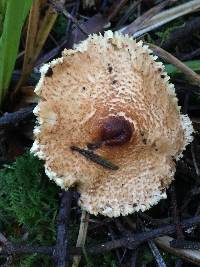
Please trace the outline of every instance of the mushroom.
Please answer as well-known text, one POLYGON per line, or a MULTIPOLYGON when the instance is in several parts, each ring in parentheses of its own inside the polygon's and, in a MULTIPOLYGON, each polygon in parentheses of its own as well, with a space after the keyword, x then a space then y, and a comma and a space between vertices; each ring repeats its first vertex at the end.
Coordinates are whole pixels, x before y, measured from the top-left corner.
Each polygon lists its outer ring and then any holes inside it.
POLYGON ((34 131, 35 139, 31 151, 41 159, 45 160, 45 170, 48 177, 53 180, 64 190, 75 185, 80 195, 79 203, 82 208, 95 215, 100 214, 111 217, 129 214, 139 210, 143 211, 158 203, 160 199, 166 198, 166 191, 174 177, 175 169, 175 161, 181 157, 184 149, 192 140, 192 134, 193 130, 191 122, 187 115, 180 114, 174 87, 169 81, 169 77, 164 70, 164 66, 161 62, 157 62, 157 57, 153 55, 151 50, 141 41, 137 42, 129 36, 107 31, 104 36, 93 34, 73 49, 63 51, 63 57, 54 60, 41 68, 41 77, 35 91, 40 97, 40 101, 34 111, 38 121, 34 131))

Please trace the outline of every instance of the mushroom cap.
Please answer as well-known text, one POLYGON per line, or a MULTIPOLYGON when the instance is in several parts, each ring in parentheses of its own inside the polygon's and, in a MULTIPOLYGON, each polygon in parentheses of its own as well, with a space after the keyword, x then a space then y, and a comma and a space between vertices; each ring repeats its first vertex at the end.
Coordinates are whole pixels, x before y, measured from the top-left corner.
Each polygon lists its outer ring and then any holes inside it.
POLYGON ((175 161, 181 157, 186 145, 192 141, 192 135, 193 130, 191 122, 187 115, 181 115, 173 84, 169 83, 169 78, 162 63, 156 61, 157 57, 152 55, 152 51, 145 45, 141 41, 137 42, 131 37, 108 31, 103 36, 94 34, 71 50, 64 50, 63 56, 41 67, 41 77, 35 91, 40 97, 40 101, 34 111, 38 121, 34 131, 35 141, 31 150, 36 155, 45 161, 45 173, 62 188, 67 190, 70 186, 76 186, 80 196, 79 205, 90 213, 95 215, 99 213, 111 217, 129 214, 139 210, 143 211, 158 203, 160 199, 166 198, 166 189, 170 184, 174 176, 175 168, 175 161), (133 130, 130 140, 120 145, 102 146, 95 151, 99 155, 107 159, 118 166, 118 170, 107 169, 70 149, 71 145, 86 149, 87 143, 94 143, 99 141, 102 127, 109 118, 123 118, 130 123, 133 130))

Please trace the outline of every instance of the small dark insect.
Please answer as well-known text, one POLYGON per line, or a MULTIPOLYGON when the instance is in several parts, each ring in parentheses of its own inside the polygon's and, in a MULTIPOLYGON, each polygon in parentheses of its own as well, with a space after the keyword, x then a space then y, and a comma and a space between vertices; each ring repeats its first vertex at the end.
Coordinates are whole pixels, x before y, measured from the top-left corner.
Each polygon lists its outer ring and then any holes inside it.
POLYGON ((93 151, 80 148, 75 146, 72 146, 70 147, 72 151, 76 151, 88 159, 100 165, 105 168, 113 170, 117 170, 120 168, 108 160, 94 153, 93 151))
POLYGON ((162 73, 161 78, 165 78, 165 74, 164 76, 162 73))
POLYGON ((53 75, 53 71, 51 67, 49 67, 49 68, 45 74, 45 77, 51 77, 53 75))

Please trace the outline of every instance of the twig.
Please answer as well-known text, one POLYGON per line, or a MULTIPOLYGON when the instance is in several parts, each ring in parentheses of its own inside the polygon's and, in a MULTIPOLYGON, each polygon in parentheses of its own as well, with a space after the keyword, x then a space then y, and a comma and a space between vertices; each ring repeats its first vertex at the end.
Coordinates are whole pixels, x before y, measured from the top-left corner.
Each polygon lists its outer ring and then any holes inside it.
POLYGON ((188 67, 174 56, 168 52, 161 48, 153 44, 148 44, 150 48, 151 49, 152 49, 157 56, 160 57, 164 60, 172 64, 178 68, 182 72, 195 84, 199 86, 200 86, 200 76, 188 67))
MULTIPOLYGON (((98 254, 113 250, 122 247, 126 247, 131 249, 135 249, 142 243, 155 238, 165 235, 172 234, 176 231, 176 227, 173 223, 156 229, 150 230, 144 233, 140 233, 132 234, 128 237, 115 240, 104 243, 90 247, 85 247, 85 252, 93 254, 98 254)), ((12 254, 22 254, 39 253, 43 254, 52 255, 55 251, 55 247, 40 247, 22 246, 13 244, 9 247, 3 244, 1 248, 1 255, 12 254)), ((181 226, 184 230, 193 226, 200 224, 200 216, 196 216, 189 219, 184 220, 181 222, 181 226)), ((70 255, 82 255, 82 248, 70 248, 70 255)))
MULTIPOLYGON (((170 224, 159 228, 148 231, 143 233, 139 233, 133 234, 126 238, 123 238, 112 241, 107 242, 102 244, 87 248, 86 246, 86 250, 87 252, 93 254, 97 254, 112 250, 121 247, 126 247, 131 249, 135 249, 136 248, 142 243, 155 238, 161 236, 174 233, 176 231, 176 227, 174 224, 170 224)), ((200 224, 200 216, 197 216, 192 218, 184 220, 181 222, 181 226, 183 229, 188 228, 194 225, 200 224)), ((81 250, 78 251, 81 252, 81 250)))
MULTIPOLYGON (((158 267, 167 267, 163 258, 153 240, 149 240, 147 241, 151 251, 154 257, 158 267)), ((138 217, 139 227, 144 233, 145 229, 145 228, 143 223, 138 217)))
POLYGON ((148 244, 155 259, 158 267, 167 267, 164 261, 162 256, 161 256, 160 252, 155 244, 151 239, 150 241, 149 239, 148 244))
POLYGON ((40 58, 38 60, 35 65, 36 68, 40 68, 40 66, 53 58, 62 50, 67 43, 68 41, 65 36, 65 38, 62 41, 58 43, 58 46, 53 49, 45 54, 40 58))
MULTIPOLYGON (((97 33, 102 32, 109 23, 109 20, 113 19, 119 11, 122 6, 123 5, 124 5, 127 0, 118 0, 118 2, 114 1, 110 8, 109 8, 108 12, 105 12, 108 14, 104 14, 98 13, 91 17, 86 21, 82 23, 81 24, 82 29, 89 34, 97 33)), ((86 39, 86 35, 82 33, 82 32, 78 27, 72 31, 72 37, 68 44, 69 47, 72 47, 74 43, 78 43, 83 40, 86 39)))
POLYGON ((139 0, 135 1, 131 4, 130 5, 128 8, 128 9, 125 13, 119 20, 117 23, 117 27, 119 27, 124 24, 125 24, 128 19, 133 13, 135 10, 139 5, 140 3, 141 5, 142 0, 139 0))
POLYGON ((110 9, 108 14, 107 16, 107 20, 109 21, 116 16, 119 11, 124 6, 128 0, 116 0, 118 1, 114 1, 114 3, 110 9))
POLYGON ((69 238, 68 227, 70 211, 71 203, 71 192, 69 191, 63 191, 62 194, 61 202, 57 220, 58 220, 57 233, 57 242, 54 251, 53 256, 55 261, 57 265, 57 267, 68 267, 69 265, 69 238))
POLYGON ((132 231, 127 230, 120 221, 119 218, 116 218, 114 221, 115 224, 117 228, 123 236, 129 236, 131 232, 132 231))
POLYGON ((168 236, 162 236, 164 237, 160 237, 156 238, 156 244, 164 250, 175 256, 180 258, 186 261, 191 262, 194 264, 200 265, 200 253, 199 251, 183 249, 177 249, 170 246, 170 242, 174 239, 168 236))
POLYGON ((80 25, 79 21, 67 11, 62 3, 54 1, 55 0, 49 0, 49 1, 55 9, 58 12, 63 13, 63 15, 74 23, 86 37, 88 36, 88 32, 86 32, 84 28, 80 25))
POLYGON ((190 53, 179 56, 179 58, 183 61, 190 60, 196 57, 200 56, 200 48, 199 48, 195 50, 190 53))
POLYGON ((192 142, 191 146, 191 150, 192 158, 194 166, 197 176, 199 176, 200 174, 199 168, 197 163, 194 149, 194 145, 192 142))
POLYGON ((36 247, 27 245, 22 246, 24 245, 11 244, 11 242, 9 242, 9 243, 1 245, 0 248, 0 254, 3 255, 21 254, 29 254, 36 253, 48 255, 53 255, 53 252, 55 247, 39 247, 41 246, 36 247))
POLYGON ((177 240, 173 239, 170 243, 170 246, 174 248, 187 249, 200 250, 200 242, 189 241, 185 240, 177 240))
MULTIPOLYGON (((184 240, 184 236, 183 231, 180 224, 180 217, 177 205, 177 201, 176 196, 175 186, 174 182, 173 182, 170 189, 171 197, 172 213, 173 220, 176 226, 176 231, 177 239, 178 241, 182 241, 184 240)), ((182 265, 182 261, 180 258, 177 264, 181 266, 182 265)), ((171 246, 171 243, 170 244, 171 246)))
POLYGON ((121 31, 125 34, 133 35, 142 28, 145 24, 146 23, 148 23, 150 19, 156 15, 158 13, 171 2, 171 0, 167 0, 154 7, 149 10, 132 22, 131 24, 120 30, 121 31))
POLYGON ((72 146, 71 145, 71 149, 72 151, 76 151, 88 159, 104 167, 105 168, 113 170, 117 170, 120 168, 114 164, 101 156, 98 155, 93 152, 94 151, 78 148, 80 147, 72 146))
POLYGON ((183 240, 184 238, 183 232, 181 227, 179 213, 177 205, 176 195, 175 188, 175 186, 173 182, 170 189, 171 196, 171 200, 172 210, 173 220, 176 226, 176 232, 178 241, 179 240, 183 240))
MULTIPOLYGON (((82 213, 80 226, 79 231, 78 237, 76 245, 78 247, 84 247, 87 235, 88 223, 89 218, 89 214, 85 211, 83 209, 82 213)), ((79 264, 81 259, 81 256, 74 256, 73 260, 73 264, 72 267, 78 267, 79 264)))
MULTIPOLYGON (((108 225, 108 229, 112 240, 115 240, 116 239, 116 235, 110 225, 108 225)), ((121 256, 119 250, 117 250, 119 249, 115 250, 116 258, 117 256, 119 266, 121 267, 121 256)))
POLYGON ((188 192, 183 200, 183 204, 180 210, 181 210, 181 213, 183 213, 186 208, 187 208, 189 204, 192 200, 194 197, 195 196, 199 195, 200 193, 200 187, 196 186, 189 191, 188 192))
MULTIPOLYGON (((93 16, 86 21, 82 23, 81 22, 81 27, 86 30, 88 34, 98 33, 103 31, 104 27, 108 24, 108 21, 106 17, 103 17, 103 15, 99 13, 93 16)), ((80 29, 79 28, 75 28, 72 32, 72 34, 68 45, 71 47, 76 43, 78 43, 86 39, 86 35, 82 33, 80 29)))
MULTIPOLYGON (((200 4, 199 0, 194 0, 188 2, 184 4, 179 5, 175 7, 162 12, 160 12, 152 17, 145 21, 145 23, 139 24, 138 29, 133 31, 131 27, 130 28, 131 24, 120 30, 129 34, 133 34, 133 37, 136 38, 163 25, 177 18, 185 15, 192 12, 196 11, 200 8, 200 4)), ((157 7, 157 6, 147 11, 148 12, 149 12, 157 7)), ((143 14, 141 17, 144 16, 143 14)), ((166 2, 168 1, 163 1, 166 2)))
POLYGON ((138 254, 138 249, 136 249, 132 251, 132 253, 130 261, 130 267, 136 267, 137 258, 138 254))
MULTIPOLYGON (((186 36, 187 38, 187 39, 192 37, 192 35, 200 30, 200 19, 199 17, 195 17, 190 21, 186 22, 183 27, 177 29, 172 32, 171 33, 167 39, 167 40, 163 42, 162 47, 163 48, 167 50, 173 47, 178 44, 181 40, 185 40, 186 36)), ((191 58, 187 58, 187 54, 185 59, 183 56, 182 60, 187 60, 191 58)))
POLYGON ((6 126, 13 125, 20 122, 21 121, 28 118, 28 117, 33 116, 33 110, 35 106, 36 105, 32 105, 25 108, 19 109, 18 111, 10 113, 5 112, 1 118, 0 116, 0 127, 4 127, 6 126))
POLYGON ((140 217, 144 220, 146 221, 144 222, 148 221, 151 225, 156 226, 163 225, 169 223, 171 221, 171 217, 160 219, 156 219, 152 218, 148 215, 143 212, 138 212, 139 217, 140 217))
MULTIPOLYGON (((68 47, 69 41, 69 37, 71 32, 72 24, 73 24, 71 20, 70 19, 67 25, 67 28, 65 36, 58 42, 58 46, 54 48, 50 51, 40 57, 37 61, 35 65, 36 68, 38 68, 43 64, 54 58, 57 54, 61 52, 62 49, 64 49, 64 47, 68 47)), ((71 16, 76 16, 77 8, 77 7, 76 3, 71 12, 71 16)))

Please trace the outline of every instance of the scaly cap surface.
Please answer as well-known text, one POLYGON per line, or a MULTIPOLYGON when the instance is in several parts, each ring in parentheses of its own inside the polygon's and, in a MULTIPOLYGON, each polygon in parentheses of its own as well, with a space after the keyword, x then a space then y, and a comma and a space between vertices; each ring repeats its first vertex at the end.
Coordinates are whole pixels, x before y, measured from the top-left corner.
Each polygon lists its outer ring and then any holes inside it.
POLYGON ((186 145, 192 141, 192 125, 187 115, 181 115, 178 105, 173 84, 169 83, 169 78, 162 63, 154 61, 158 58, 152 55, 152 51, 141 42, 137 42, 130 37, 108 31, 103 36, 94 34, 80 44, 76 46, 74 50, 64 50, 63 57, 55 60, 43 66, 41 70, 41 77, 35 91, 40 97, 40 101, 34 112, 37 116, 38 124, 35 128, 35 141, 32 148, 33 153, 45 161, 46 174, 62 188, 67 189, 75 184, 81 195, 79 202, 82 208, 93 214, 102 214, 110 217, 129 214, 140 210, 144 211, 166 196, 166 190, 173 178, 175 170, 174 159, 179 159, 186 145), (115 171, 106 169, 70 149, 71 145, 85 148, 88 143, 94 143, 99 141, 102 124, 110 117, 122 117, 129 122, 134 131, 130 140, 122 145, 109 146, 105 145, 97 149, 97 153, 120 167, 115 171))

